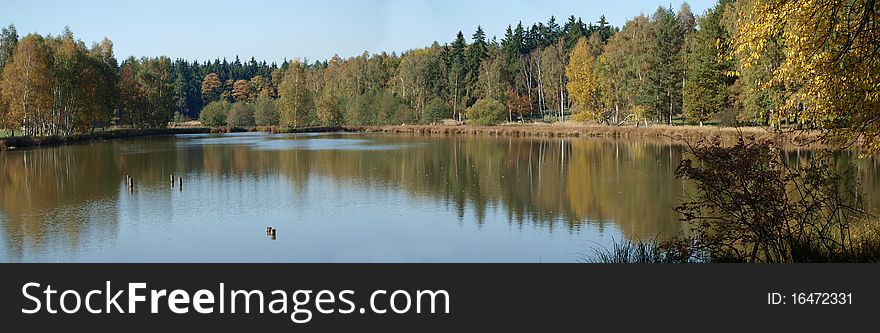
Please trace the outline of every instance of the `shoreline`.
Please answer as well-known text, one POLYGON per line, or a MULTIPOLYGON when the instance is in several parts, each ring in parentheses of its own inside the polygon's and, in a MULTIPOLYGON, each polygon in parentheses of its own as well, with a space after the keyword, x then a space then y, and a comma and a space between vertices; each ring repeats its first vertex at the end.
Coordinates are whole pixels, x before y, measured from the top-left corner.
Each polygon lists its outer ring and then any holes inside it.
POLYGON ((456 125, 397 125, 375 126, 343 126, 344 131, 374 133, 402 133, 422 135, 444 135, 497 136, 547 138, 596 138, 619 139, 656 139, 683 143, 689 140, 712 139, 719 138, 724 144, 733 144, 740 135, 769 140, 782 145, 805 146, 824 146, 821 142, 822 133, 817 131, 807 131, 787 130, 775 131, 761 127, 670 126, 666 125, 656 125, 649 127, 618 126, 571 124, 518 124, 514 125, 478 126, 456 125))
POLYGON ((393 133, 423 135, 448 135, 493 136, 548 138, 597 138, 620 139, 656 139, 674 142, 684 142, 688 140, 710 139, 719 138, 725 143, 733 143, 740 135, 753 136, 757 139, 765 139, 785 145, 806 146, 820 146, 821 133, 816 131, 798 131, 792 130, 774 131, 761 127, 744 127, 676 126, 658 125, 646 127, 570 124, 509 124, 492 126, 444 125, 324 126, 320 127, 289 128, 273 126, 260 126, 247 128, 235 127, 173 127, 162 129, 120 129, 66 136, 28 137, 0 138, 0 151, 14 149, 41 147, 49 147, 95 141, 150 136, 186 134, 249 132, 292 133, 347 132, 378 133, 393 133))
POLYGON ((57 146, 107 140, 152 136, 183 134, 211 133, 213 130, 209 128, 167 128, 163 129, 119 129, 86 133, 75 134, 67 136, 50 136, 42 137, 20 136, 8 138, 0 138, 0 151, 44 147, 53 147, 57 146))

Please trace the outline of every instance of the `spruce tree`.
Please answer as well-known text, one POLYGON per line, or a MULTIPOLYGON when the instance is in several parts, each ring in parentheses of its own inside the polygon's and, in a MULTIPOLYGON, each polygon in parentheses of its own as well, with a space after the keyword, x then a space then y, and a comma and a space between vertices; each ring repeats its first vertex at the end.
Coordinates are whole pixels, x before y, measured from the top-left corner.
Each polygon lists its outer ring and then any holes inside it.
POLYGON ((723 16, 723 5, 716 5, 697 21, 699 29, 688 37, 688 49, 686 77, 683 94, 684 101, 683 108, 684 114, 689 121, 702 123, 709 120, 729 106, 728 97, 733 78, 726 74, 734 69, 731 62, 723 57, 730 51, 725 48, 730 35, 722 25, 721 20, 723 16))

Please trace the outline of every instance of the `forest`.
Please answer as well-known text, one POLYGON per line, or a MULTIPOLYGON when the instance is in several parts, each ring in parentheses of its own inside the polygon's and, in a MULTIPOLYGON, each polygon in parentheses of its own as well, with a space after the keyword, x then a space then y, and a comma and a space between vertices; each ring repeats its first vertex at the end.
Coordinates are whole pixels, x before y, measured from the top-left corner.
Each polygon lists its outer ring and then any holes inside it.
POLYGON ((679 8, 659 7, 653 13, 637 15, 616 28, 602 16, 586 21, 573 15, 559 23, 555 17, 529 25, 519 22, 508 26, 503 37, 488 37, 480 26, 467 38, 460 30, 451 41, 398 53, 381 53, 314 61, 295 59, 276 64, 250 59, 191 61, 182 59, 130 57, 120 62, 114 57, 112 41, 106 39, 88 46, 67 28, 59 35, 18 34, 13 24, 3 29, 0 38, 0 125, 10 135, 66 135, 111 127, 158 128, 175 121, 197 119, 207 126, 278 126, 430 124, 448 120, 483 126, 507 122, 545 122, 568 121, 615 125, 689 124, 748 125, 824 129, 839 132, 842 138, 875 138, 880 132, 876 119, 880 101, 876 19, 879 4, 869 0, 774 1, 722 0, 704 13, 694 14, 686 3, 679 8))

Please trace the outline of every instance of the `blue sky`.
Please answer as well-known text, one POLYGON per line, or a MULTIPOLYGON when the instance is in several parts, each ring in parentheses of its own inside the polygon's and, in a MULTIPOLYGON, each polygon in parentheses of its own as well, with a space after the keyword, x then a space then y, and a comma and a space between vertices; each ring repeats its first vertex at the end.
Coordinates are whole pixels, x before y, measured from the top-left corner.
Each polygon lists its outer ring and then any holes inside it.
MULTIPOLYGON (((245 0, 183 1, 150 0, 132 1, 50 1, 27 0, 0 4, 0 25, 14 23, 20 35, 32 32, 43 34, 57 34, 68 25, 76 36, 89 44, 106 36, 113 40, 117 57, 166 55, 172 58, 200 59, 233 58, 238 55, 243 59, 255 58, 271 62, 289 58, 327 59, 336 53, 346 58, 363 52, 400 51, 429 45, 434 41, 449 42, 460 29, 468 39, 480 24, 489 36, 501 38, 508 24, 544 22, 553 14, 561 24, 572 14, 594 23, 603 13, 612 25, 621 26, 628 19, 642 13, 651 13, 659 6, 672 6, 677 9, 683 1, 597 0, 510 0, 504 1, 348 0, 274 1, 245 0)), ((715 4, 715 0, 688 0, 695 14, 699 14, 715 4)))

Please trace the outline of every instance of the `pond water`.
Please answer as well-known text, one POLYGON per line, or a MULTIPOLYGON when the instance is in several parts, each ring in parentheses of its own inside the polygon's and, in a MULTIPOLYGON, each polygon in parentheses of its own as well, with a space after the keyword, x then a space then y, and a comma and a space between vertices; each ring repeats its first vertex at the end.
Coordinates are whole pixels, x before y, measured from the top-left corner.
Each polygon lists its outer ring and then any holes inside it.
MULTIPOLYGON (((672 174, 684 154, 682 147, 666 142, 596 139, 545 139, 345 133, 289 134, 242 133, 148 137, 58 147, 0 152, 0 261, 7 262, 575 262, 617 239, 663 239, 685 230, 672 209, 690 190, 672 174), (182 177, 182 187, 172 185, 169 176, 182 177), (277 229, 275 240, 266 234, 267 225, 277 229), (126 184, 126 174, 135 177, 131 191, 126 184)), ((870 207, 880 207, 875 194, 880 185, 876 160, 845 154, 840 158, 853 162, 862 181, 870 207)), ((796 162, 809 157, 810 150, 791 150, 788 155, 796 162)))

